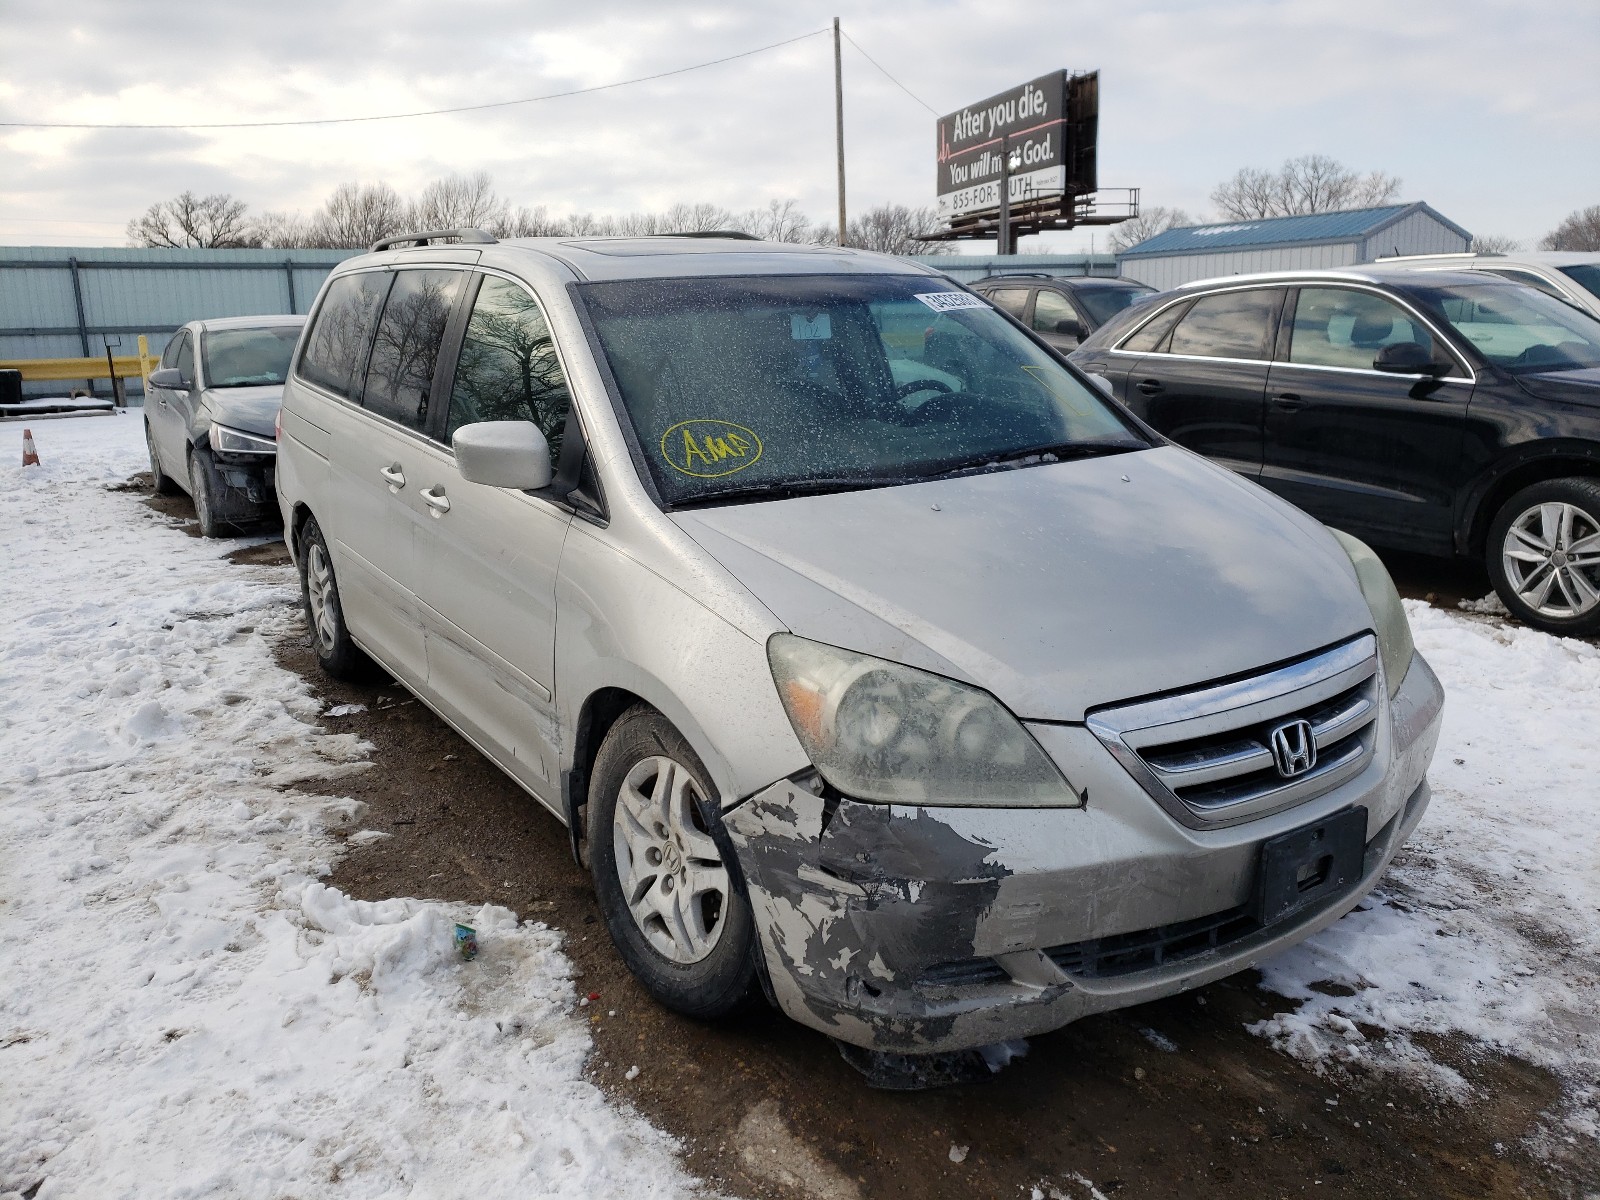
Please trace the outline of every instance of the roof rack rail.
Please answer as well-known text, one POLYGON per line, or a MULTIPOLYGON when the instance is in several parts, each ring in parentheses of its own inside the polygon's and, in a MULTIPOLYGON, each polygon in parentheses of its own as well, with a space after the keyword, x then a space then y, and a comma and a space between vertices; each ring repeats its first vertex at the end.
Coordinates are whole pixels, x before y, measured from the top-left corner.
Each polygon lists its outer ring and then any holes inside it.
POLYGON ((670 232, 659 236, 691 238, 714 238, 757 241, 762 240, 754 235, 742 231, 726 230, 704 230, 702 231, 684 231, 670 232))
POLYGON ((462 243, 485 244, 495 244, 499 240, 480 228, 460 228, 445 230, 434 230, 404 234, 378 240, 371 245, 369 252, 376 252, 388 249, 403 243, 413 243, 419 247, 426 246, 439 239, 452 238, 462 243))

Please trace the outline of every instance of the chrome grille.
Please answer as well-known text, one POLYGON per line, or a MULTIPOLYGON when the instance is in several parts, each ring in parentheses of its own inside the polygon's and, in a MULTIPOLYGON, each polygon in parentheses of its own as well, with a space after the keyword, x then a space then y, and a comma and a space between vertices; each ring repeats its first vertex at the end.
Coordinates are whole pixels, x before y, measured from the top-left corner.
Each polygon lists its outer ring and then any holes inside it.
POLYGON ((1198 827, 1225 825, 1279 811, 1319 796, 1361 772, 1373 756, 1381 701, 1375 638, 1367 635, 1304 660, 1250 678, 1090 713, 1087 725, 1158 802, 1187 826, 1198 827), (1315 765, 1300 775, 1286 776, 1280 772, 1270 744, 1271 730, 1298 719, 1307 722, 1316 751, 1315 765))

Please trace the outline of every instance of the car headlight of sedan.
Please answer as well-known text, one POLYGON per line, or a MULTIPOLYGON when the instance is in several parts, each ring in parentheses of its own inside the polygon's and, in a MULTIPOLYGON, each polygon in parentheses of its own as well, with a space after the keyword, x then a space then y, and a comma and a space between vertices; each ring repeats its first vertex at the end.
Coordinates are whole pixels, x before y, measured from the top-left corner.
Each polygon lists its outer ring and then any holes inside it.
POLYGON ((1081 806, 1082 801, 1022 724, 988 692, 925 671, 787 634, 775 634, 768 642, 769 662, 784 708, 806 753, 826 781, 854 799, 888 803, 1004 807, 1081 806))
POLYGON ((1409 668, 1414 649, 1412 633, 1399 596, 1389 572, 1375 553, 1363 542, 1337 529, 1330 529, 1351 560, 1373 620, 1389 695, 1393 696, 1399 689, 1409 668))
POLYGON ((224 453, 263 454, 276 454, 277 444, 273 439, 212 423, 209 430, 209 442, 213 450, 224 453))

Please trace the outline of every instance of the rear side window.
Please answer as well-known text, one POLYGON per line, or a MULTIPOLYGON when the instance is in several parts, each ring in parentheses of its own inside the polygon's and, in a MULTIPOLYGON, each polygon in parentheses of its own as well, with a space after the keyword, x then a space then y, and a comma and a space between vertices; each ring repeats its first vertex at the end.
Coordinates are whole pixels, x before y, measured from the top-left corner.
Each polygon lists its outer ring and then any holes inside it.
POLYGON ((346 398, 359 388, 369 346, 373 321, 392 278, 391 273, 379 271, 348 275, 334 280, 316 314, 299 365, 299 374, 307 380, 346 398))
POLYGON ((397 272, 376 332, 362 402, 372 412, 419 431, 427 425, 429 401, 437 360, 447 325, 466 278, 463 272, 451 270, 407 270, 397 272))
POLYGON ((1223 293, 1202 297, 1196 301, 1173 332, 1169 349, 1172 354, 1243 359, 1265 359, 1269 333, 1282 293, 1277 288, 1223 293))
POLYGON ((449 403, 446 442, 463 425, 484 421, 528 420, 534 423, 546 437, 556 462, 571 403, 570 394, 550 330, 536 300, 522 288, 504 279, 488 275, 484 280, 474 304, 459 357, 449 403))

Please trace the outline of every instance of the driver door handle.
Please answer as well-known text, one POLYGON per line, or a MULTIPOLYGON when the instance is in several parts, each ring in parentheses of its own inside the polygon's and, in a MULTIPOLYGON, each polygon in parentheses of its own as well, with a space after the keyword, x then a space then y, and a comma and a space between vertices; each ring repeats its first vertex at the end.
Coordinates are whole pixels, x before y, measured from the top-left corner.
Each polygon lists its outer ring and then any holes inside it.
POLYGON ((398 464, 386 467, 380 467, 379 473, 393 489, 398 490, 405 486, 406 481, 402 470, 398 464))
POLYGON ((1282 393, 1273 398, 1274 404, 1281 409, 1292 411, 1305 408, 1309 402, 1297 394, 1289 393, 1282 393))
POLYGON ((1162 383, 1154 379, 1146 379, 1139 382, 1136 386, 1138 391, 1145 395, 1149 396, 1157 394, 1164 390, 1162 383))
POLYGON ((424 502, 433 510, 431 515, 437 517, 450 510, 450 503, 441 485, 436 485, 432 488, 423 490, 420 495, 424 502))

